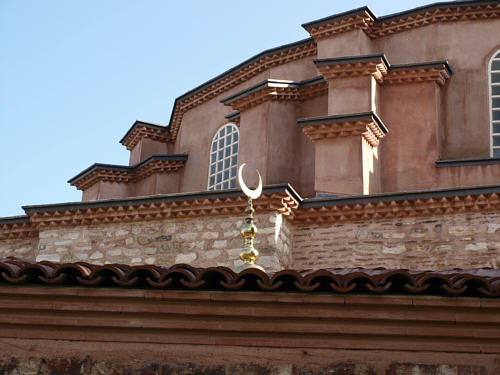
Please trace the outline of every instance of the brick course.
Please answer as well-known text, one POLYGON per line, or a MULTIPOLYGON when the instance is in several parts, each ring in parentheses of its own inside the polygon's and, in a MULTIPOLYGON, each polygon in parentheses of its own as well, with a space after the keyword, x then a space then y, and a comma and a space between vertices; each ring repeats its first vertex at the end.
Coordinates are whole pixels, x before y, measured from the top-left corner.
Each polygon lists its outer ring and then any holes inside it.
POLYGON ((422 218, 410 218, 368 222, 346 223, 329 226, 303 226, 295 228, 293 239, 294 269, 308 268, 355 267, 373 268, 377 267, 419 269, 448 269, 453 268, 500 267, 500 213, 478 213, 422 218))

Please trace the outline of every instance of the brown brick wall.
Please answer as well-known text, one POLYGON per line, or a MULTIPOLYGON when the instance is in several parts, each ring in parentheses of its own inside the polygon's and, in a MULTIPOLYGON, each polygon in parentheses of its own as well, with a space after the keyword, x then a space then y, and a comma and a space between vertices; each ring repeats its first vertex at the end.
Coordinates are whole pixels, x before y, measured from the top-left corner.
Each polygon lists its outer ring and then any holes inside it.
POLYGON ((364 267, 369 268, 375 267, 421 269, 441 269, 481 267, 500 267, 500 213, 480 213, 424 218, 414 218, 398 219, 387 221, 348 223, 329 226, 312 226, 295 228, 293 239, 294 268, 364 267))

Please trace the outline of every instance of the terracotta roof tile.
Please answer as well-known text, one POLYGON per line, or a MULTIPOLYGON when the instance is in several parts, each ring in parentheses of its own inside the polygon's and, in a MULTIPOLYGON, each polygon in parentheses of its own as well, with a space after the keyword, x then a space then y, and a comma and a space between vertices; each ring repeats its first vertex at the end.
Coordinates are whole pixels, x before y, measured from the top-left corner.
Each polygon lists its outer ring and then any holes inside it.
POLYGON ((459 296, 488 297, 500 297, 500 269, 485 268, 464 270, 458 269, 439 271, 414 271, 402 269, 372 269, 354 268, 350 269, 288 270, 272 273, 266 273, 256 269, 249 269, 238 274, 226 267, 197 268, 186 264, 177 264, 170 267, 148 265, 132 266, 120 264, 96 265, 83 262, 72 263, 34 262, 10 257, 0 259, 0 283, 15 284, 36 284, 121 287, 146 287, 158 289, 252 291, 268 292, 277 291, 299 292, 346 293, 459 296))

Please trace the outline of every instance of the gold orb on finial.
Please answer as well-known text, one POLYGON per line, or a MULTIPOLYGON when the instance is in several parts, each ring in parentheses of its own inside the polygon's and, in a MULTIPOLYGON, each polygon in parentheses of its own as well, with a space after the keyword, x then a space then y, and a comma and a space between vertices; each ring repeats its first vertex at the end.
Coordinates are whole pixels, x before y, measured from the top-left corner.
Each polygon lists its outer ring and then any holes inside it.
POLYGON ((238 173, 238 181, 243 192, 248 198, 248 204, 245 212, 247 215, 245 219, 245 223, 241 229, 241 234, 244 239, 244 247, 239 256, 244 263, 234 269, 238 273, 246 269, 253 268, 265 271, 264 268, 256 264, 255 263, 259 256, 259 252, 254 247, 254 239, 258 233, 257 228, 253 222, 253 215, 255 211, 251 200, 259 198, 262 192, 262 180, 259 171, 257 170, 259 180, 258 187, 253 190, 248 187, 243 180, 242 173, 244 167, 247 163, 243 163, 240 167, 238 173))

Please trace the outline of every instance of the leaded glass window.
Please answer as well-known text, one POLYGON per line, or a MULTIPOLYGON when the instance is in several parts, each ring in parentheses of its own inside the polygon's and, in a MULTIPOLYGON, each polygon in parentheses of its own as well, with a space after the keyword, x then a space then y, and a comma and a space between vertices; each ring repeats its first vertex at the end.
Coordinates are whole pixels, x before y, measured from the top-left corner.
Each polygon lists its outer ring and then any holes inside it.
POLYGON ((230 123, 225 125, 219 129, 213 139, 210 151, 209 169, 208 178, 208 190, 219 190, 233 188, 236 186, 237 162, 238 153, 239 135, 238 129, 235 125, 230 123))

